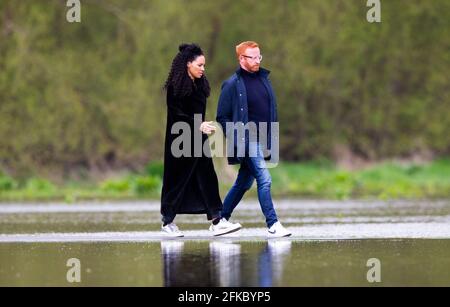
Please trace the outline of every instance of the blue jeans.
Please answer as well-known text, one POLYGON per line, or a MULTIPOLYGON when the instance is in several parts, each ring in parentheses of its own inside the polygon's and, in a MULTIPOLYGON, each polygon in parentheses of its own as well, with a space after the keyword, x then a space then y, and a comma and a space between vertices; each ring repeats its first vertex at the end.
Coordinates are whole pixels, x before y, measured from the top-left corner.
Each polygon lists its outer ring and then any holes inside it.
POLYGON ((223 210, 221 215, 228 220, 231 216, 232 212, 241 200, 246 191, 250 189, 255 179, 257 183, 258 198, 263 213, 266 219, 266 223, 269 228, 278 221, 278 219, 273 204, 271 194, 271 177, 266 165, 263 155, 261 145, 258 143, 249 143, 249 153, 252 155, 247 155, 242 160, 237 179, 231 189, 228 193, 223 203, 223 210))

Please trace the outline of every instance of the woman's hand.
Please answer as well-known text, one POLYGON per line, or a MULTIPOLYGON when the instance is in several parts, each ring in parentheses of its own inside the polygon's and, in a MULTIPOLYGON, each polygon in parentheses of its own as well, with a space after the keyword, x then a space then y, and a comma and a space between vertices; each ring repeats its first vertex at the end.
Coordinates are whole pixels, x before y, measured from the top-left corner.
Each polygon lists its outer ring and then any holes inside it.
POLYGON ((201 124, 199 129, 204 133, 209 135, 210 134, 216 131, 216 127, 212 125, 213 121, 208 121, 210 122, 204 122, 201 124))

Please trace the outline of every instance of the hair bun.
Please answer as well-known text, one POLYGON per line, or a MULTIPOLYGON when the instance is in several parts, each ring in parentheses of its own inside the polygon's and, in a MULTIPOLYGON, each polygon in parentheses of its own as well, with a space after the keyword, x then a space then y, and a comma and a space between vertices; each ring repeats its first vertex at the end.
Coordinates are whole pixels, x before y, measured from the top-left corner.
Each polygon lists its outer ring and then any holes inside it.
POLYGON ((192 43, 190 44, 184 43, 180 45, 179 46, 179 50, 181 53, 186 52, 197 55, 199 55, 203 54, 203 52, 199 45, 192 43))
POLYGON ((189 47, 189 44, 184 43, 178 46, 180 47, 178 48, 180 52, 182 52, 187 48, 189 47))

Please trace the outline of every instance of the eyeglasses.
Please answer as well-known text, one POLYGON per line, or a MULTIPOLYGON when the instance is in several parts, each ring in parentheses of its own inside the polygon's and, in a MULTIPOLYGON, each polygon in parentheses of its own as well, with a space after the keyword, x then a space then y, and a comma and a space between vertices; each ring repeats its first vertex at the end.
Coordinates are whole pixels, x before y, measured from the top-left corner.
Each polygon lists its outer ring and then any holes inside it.
POLYGON ((258 60, 261 61, 262 61, 263 56, 261 55, 253 57, 245 55, 242 55, 243 57, 248 58, 254 61, 258 60))

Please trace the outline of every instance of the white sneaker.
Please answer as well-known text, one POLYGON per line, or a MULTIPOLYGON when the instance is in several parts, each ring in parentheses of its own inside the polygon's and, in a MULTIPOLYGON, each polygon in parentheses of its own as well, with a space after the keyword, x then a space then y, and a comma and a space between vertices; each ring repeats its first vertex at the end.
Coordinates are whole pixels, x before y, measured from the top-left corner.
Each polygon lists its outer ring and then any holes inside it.
POLYGON ((165 226, 162 226, 162 231, 166 236, 173 237, 184 237, 184 235, 179 229, 174 222, 165 226))
POLYGON ((224 218, 222 218, 217 225, 212 224, 209 229, 213 234, 214 236, 218 236, 230 233, 237 231, 242 228, 241 224, 237 223, 231 223, 224 218))
POLYGON ((267 234, 268 238, 273 238, 286 237, 291 235, 292 233, 285 228, 284 228, 280 222, 277 222, 274 224, 268 229, 267 234))

